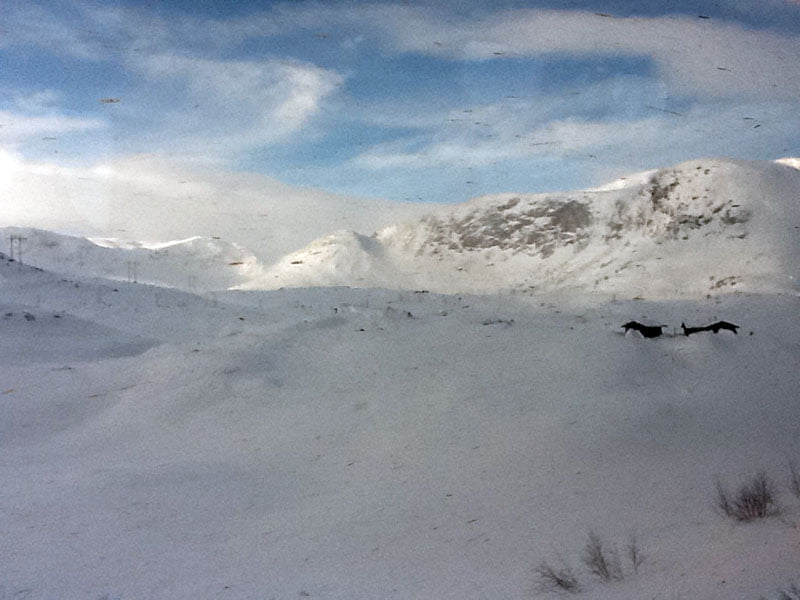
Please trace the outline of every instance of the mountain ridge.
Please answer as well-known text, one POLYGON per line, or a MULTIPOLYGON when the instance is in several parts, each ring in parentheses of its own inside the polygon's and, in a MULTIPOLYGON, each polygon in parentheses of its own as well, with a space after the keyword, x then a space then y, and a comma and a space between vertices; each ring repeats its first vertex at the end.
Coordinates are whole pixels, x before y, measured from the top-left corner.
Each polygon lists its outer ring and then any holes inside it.
POLYGON ((531 194, 505 193, 476 197, 460 204, 433 206, 421 217, 399 221, 368 235, 352 230, 333 231, 267 265, 251 250, 234 241, 197 236, 175 241, 144 242, 102 237, 76 237, 33 228, 0 227, 0 248, 13 248, 12 237, 24 237, 24 261, 69 277, 98 277, 120 281, 136 281, 201 293, 225 289, 265 289, 338 286, 425 289, 442 293, 544 293, 572 291, 624 298, 694 298, 733 292, 770 293, 797 293, 800 244, 800 174, 794 158, 763 162, 722 159, 699 159, 664 168, 636 173, 587 190, 531 194))
POLYGON ((765 292, 796 291, 796 258, 800 252, 798 237, 800 222, 800 171, 787 164, 719 159, 700 159, 636 175, 599 188, 563 193, 529 194, 506 193, 475 198, 459 205, 438 207, 419 219, 390 225, 368 237, 358 233, 341 231, 319 239, 265 269, 264 274, 240 287, 248 289, 323 285, 422 288, 445 293, 469 292, 554 291, 569 288, 621 296, 673 297, 700 296, 731 291, 765 292))
POLYGON ((140 282, 201 292, 228 288, 250 280, 262 267, 255 255, 241 245, 216 238, 197 236, 169 242, 147 242, 95 237, 78 237, 30 227, 2 227, 0 231, 0 244, 11 251, 10 256, 21 249, 12 239, 22 238, 23 261, 69 277, 99 277, 110 280, 140 282))

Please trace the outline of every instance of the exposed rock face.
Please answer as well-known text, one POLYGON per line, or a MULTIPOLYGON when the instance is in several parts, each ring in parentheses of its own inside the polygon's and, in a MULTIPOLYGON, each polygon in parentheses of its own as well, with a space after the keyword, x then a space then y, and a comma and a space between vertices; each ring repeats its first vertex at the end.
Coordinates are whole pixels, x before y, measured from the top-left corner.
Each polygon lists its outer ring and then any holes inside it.
POLYGON ((493 208, 476 209, 463 216, 436 217, 430 216, 421 220, 430 233, 420 249, 427 248, 433 253, 439 252, 442 245, 448 250, 459 252, 491 249, 493 248, 546 257, 552 254, 555 247, 561 244, 579 244, 588 240, 588 228, 594 219, 587 204, 576 200, 549 199, 542 201, 524 201, 519 197, 514 197, 493 208))
POLYGON ((698 165, 696 174, 679 169, 661 170, 652 175, 647 185, 640 190, 641 201, 630 203, 620 198, 614 204, 615 211, 607 223, 608 231, 606 239, 621 239, 625 233, 637 229, 647 232, 654 240, 661 241, 685 239, 690 231, 705 228, 720 230, 719 225, 728 226, 749 221, 752 213, 730 198, 709 197, 713 183, 710 176, 711 170, 698 165), (698 189, 698 179, 703 187, 701 193, 698 189))

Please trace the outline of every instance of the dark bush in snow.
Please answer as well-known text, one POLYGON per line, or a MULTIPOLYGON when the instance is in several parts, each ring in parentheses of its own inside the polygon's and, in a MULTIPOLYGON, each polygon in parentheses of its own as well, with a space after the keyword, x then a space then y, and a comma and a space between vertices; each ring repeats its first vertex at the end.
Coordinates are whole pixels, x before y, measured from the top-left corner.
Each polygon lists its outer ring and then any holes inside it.
POLYGON ((627 547, 627 554, 633 568, 634 573, 638 573, 639 567, 644 563, 647 558, 638 545, 638 541, 635 535, 632 535, 629 540, 627 547))
POLYGON ((788 588, 778 590, 775 596, 771 595, 767 598, 762 597, 761 600, 772 600, 774 597, 774 600, 800 600, 800 587, 792 583, 788 588))
POLYGON ((788 588, 784 590, 780 590, 778 596, 778 600, 800 600, 800 587, 793 584, 788 588))
POLYGON ((789 483, 790 489, 794 495, 798 498, 800 498, 800 469, 799 471, 797 465, 793 460, 789 464, 790 475, 790 479, 789 483))
POLYGON ((539 586, 541 591, 564 591, 572 593, 577 593, 580 589, 577 579, 571 567, 563 561, 561 568, 555 568, 546 562, 542 562, 535 570, 538 580, 539 586))
POLYGON ((728 492, 721 482, 717 482, 717 507, 727 516, 745 522, 774 515, 779 512, 775 497, 775 485, 763 471, 757 473, 749 483, 743 484, 733 496, 728 492))
POLYGON ((618 581, 623 579, 622 569, 619 555, 615 548, 604 548, 602 542, 596 533, 590 531, 588 540, 584 549, 584 553, 582 559, 584 563, 589 569, 591 573, 604 581, 618 581))

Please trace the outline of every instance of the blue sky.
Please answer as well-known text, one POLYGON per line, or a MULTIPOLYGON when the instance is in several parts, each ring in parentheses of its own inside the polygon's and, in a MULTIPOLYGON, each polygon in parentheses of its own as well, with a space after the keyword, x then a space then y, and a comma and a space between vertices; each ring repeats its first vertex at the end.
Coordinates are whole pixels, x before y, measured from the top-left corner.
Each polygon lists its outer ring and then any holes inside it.
POLYGON ((789 0, 678 2, 579 1, 519 2, 225 2, 221 1, 63 2, 4 0, 0 29, 0 149, 26 161, 80 168, 139 155, 163 161, 263 174, 286 183, 350 195, 431 202, 459 202, 480 194, 509 191, 528 192, 573 189, 599 184, 618 175, 708 155, 762 160, 800 154, 800 2, 789 0))

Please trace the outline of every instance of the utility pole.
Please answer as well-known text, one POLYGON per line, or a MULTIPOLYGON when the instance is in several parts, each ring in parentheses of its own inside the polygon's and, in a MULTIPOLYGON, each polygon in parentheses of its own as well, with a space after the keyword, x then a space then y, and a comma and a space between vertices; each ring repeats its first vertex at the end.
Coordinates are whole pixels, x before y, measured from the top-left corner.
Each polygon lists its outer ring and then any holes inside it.
POLYGON ((17 244, 18 255, 17 260, 20 265, 22 264, 22 242, 28 239, 20 235, 11 235, 10 238, 11 255, 10 258, 14 260, 14 243, 16 240, 17 244))
POLYGON ((137 261, 127 261, 128 273, 128 283, 137 283, 137 261))

